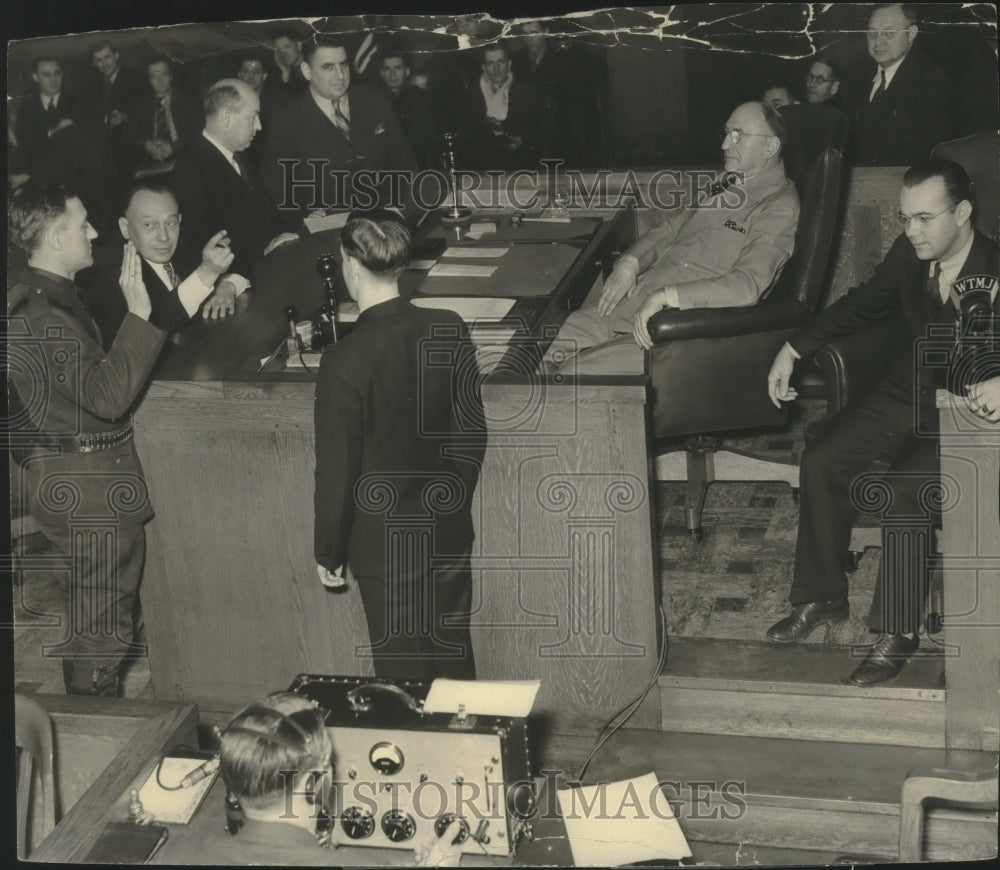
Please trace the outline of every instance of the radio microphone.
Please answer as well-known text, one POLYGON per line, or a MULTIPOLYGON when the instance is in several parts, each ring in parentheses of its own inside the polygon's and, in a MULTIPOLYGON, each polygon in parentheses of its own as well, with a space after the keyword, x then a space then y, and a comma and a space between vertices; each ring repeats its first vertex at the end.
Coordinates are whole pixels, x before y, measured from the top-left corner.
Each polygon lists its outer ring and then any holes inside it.
POLYGON ((220 763, 218 758, 212 758, 195 769, 188 774, 180 781, 179 788, 190 788, 213 774, 219 767, 220 763))

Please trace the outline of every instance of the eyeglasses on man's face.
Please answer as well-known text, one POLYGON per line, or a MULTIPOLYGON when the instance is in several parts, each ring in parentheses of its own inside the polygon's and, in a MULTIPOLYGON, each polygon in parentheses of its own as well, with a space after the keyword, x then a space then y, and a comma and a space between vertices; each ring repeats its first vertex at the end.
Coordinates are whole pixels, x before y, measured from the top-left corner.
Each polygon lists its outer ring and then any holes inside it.
POLYGON ((731 129, 727 127, 723 127, 718 131, 718 135, 725 141, 727 139, 734 145, 738 144, 743 136, 771 137, 775 134, 761 134, 744 131, 738 128, 731 129))
POLYGON ((957 203, 935 214, 920 213, 915 215, 910 216, 900 213, 897 214, 896 219, 900 226, 905 230, 913 223, 919 229, 926 228, 931 222, 945 213, 950 212, 954 212, 957 207, 957 203))
POLYGON ((896 29, 868 30, 867 37, 868 41, 873 42, 880 39, 883 41, 888 41, 892 39, 898 34, 906 31, 909 28, 900 28, 896 29))
POLYGON ((825 84, 834 81, 832 77, 821 76, 812 74, 807 74, 807 84, 825 84))

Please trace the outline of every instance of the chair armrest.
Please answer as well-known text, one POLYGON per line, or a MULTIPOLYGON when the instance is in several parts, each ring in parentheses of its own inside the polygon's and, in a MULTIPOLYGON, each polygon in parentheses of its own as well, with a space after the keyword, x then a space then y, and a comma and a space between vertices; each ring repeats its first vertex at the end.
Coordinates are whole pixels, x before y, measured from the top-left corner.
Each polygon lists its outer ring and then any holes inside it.
POLYGON ((752 306, 733 308, 665 309, 650 318, 649 327, 654 344, 690 338, 721 338, 793 328, 802 323, 808 313, 797 300, 789 298, 772 301, 766 300, 752 306))
POLYGON ((910 337, 905 317, 900 314, 882 322, 875 324, 856 333, 833 341, 819 349, 814 356, 815 363, 825 376, 828 392, 828 414, 833 416, 875 384, 890 362, 903 352, 910 337))

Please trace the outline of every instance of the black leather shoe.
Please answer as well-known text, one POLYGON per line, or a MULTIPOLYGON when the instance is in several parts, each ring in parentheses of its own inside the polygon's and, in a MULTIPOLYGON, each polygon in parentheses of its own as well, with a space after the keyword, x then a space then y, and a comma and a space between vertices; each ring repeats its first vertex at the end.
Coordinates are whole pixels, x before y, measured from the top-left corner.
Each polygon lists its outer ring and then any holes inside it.
POLYGON ((902 668, 919 647, 920 643, 919 638, 912 638, 906 635, 885 634, 877 641, 862 662, 849 678, 850 683, 860 686, 872 686, 892 679, 898 675, 902 668))
POLYGON ((813 602, 794 606, 792 613, 778 622, 769 629, 766 636, 770 642, 785 644, 805 640, 816 626, 823 624, 843 621, 850 616, 849 602, 845 600, 824 602, 813 602))

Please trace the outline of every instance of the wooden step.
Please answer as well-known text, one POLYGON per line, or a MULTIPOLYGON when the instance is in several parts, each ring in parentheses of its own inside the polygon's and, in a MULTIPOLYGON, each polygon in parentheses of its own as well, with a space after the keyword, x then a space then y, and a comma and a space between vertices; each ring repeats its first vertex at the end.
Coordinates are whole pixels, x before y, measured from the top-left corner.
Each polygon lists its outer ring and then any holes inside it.
POLYGON ((658 682, 662 729, 672 731, 936 748, 945 746, 945 701, 943 658, 938 654, 920 652, 893 682, 863 689, 846 683, 847 676, 858 666, 866 648, 771 645, 765 642, 671 637, 669 655, 658 682))
MULTIPOLYGON (((823 864, 818 853, 894 859, 898 851, 899 795, 902 781, 910 770, 941 767, 965 770, 992 770, 997 760, 993 753, 828 742, 622 729, 597 753, 585 777, 585 783, 626 779, 654 771, 689 842, 731 844, 732 861, 721 866, 744 864, 754 847, 815 850, 817 861, 791 860, 791 864, 823 864), (742 862, 736 859, 745 848, 742 862)), ((997 852, 997 813, 934 807, 927 809, 925 855, 929 860, 973 860, 994 857, 997 852)), ((595 743, 592 737, 548 737, 535 747, 542 769, 566 772, 566 779, 573 779, 595 743)))

